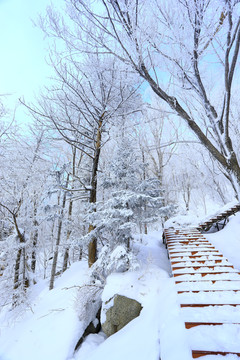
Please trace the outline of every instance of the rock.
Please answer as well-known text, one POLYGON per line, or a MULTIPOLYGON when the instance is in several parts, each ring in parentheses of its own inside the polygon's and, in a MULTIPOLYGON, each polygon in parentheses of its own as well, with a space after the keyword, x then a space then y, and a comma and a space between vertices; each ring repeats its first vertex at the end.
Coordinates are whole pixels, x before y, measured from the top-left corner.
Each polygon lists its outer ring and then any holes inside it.
POLYGON ((135 318, 138 317, 142 309, 141 304, 137 301, 133 299, 123 296, 116 294, 113 298, 113 306, 106 310, 106 320, 102 325, 102 329, 107 336, 110 336, 118 331, 126 325, 135 318))
POLYGON ((90 322, 90 323, 85 330, 83 334, 78 341, 76 345, 74 350, 76 351, 80 346, 85 338, 90 334, 94 334, 99 333, 99 332, 101 329, 100 318, 101 308, 100 308, 97 313, 95 321, 90 322))

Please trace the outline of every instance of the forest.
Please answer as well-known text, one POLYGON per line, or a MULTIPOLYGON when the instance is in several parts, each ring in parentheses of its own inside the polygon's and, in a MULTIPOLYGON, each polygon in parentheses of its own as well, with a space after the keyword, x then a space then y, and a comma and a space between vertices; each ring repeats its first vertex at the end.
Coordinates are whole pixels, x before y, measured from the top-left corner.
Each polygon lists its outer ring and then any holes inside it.
POLYGON ((55 74, 36 96, 34 101, 22 96, 18 104, 32 120, 24 129, 15 121, 14 109, 9 109, 1 96, 0 161, 0 311, 16 311, 27 306, 32 289, 43 280, 50 291, 54 289, 56 280, 75 263, 87 262, 89 270, 88 286, 99 289, 85 296, 99 298, 110 274, 136 270, 139 266, 135 249, 136 242, 141 243, 146 235, 155 230, 160 232, 166 220, 177 215, 186 216, 192 219, 203 218, 211 211, 235 199, 240 200, 240 159, 239 90, 240 0, 93 0, 66 0, 62 11, 51 5, 35 21, 45 36, 49 47, 47 62, 55 74))

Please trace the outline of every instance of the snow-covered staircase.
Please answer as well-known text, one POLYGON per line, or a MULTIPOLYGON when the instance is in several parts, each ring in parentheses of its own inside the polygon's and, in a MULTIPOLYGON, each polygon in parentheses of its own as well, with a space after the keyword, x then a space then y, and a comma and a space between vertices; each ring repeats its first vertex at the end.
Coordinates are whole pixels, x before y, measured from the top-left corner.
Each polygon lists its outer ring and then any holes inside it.
POLYGON ((193 358, 199 358, 208 355, 213 355, 224 356, 229 354, 233 354, 234 358, 240 357, 240 271, 234 268, 232 264, 195 228, 185 229, 181 228, 177 229, 164 229, 165 238, 171 263, 172 271, 178 293, 178 297, 182 315, 188 332, 189 345, 191 349, 193 358))
POLYGON ((222 222, 222 226, 226 226, 225 225, 229 216, 233 215, 237 212, 240 211, 240 204, 238 203, 234 204, 230 204, 229 207, 227 204, 226 209, 225 209, 219 213, 216 214, 210 217, 206 220, 202 222, 198 225, 197 229, 201 231, 208 231, 215 223, 219 231, 218 224, 222 222))

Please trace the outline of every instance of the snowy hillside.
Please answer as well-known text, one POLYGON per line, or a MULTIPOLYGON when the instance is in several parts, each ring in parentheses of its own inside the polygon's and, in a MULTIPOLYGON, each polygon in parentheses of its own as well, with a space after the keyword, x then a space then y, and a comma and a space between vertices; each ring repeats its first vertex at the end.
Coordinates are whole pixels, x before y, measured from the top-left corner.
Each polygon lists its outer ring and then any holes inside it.
POLYGON ((122 359, 131 354, 131 358, 146 359, 148 353, 153 358, 158 358, 159 352, 159 319, 161 318, 160 293, 168 278, 170 269, 165 249, 161 243, 161 234, 157 232, 143 239, 143 243, 135 245, 141 266, 140 271, 113 275, 109 277, 103 294, 103 298, 109 293, 113 294, 117 292, 139 300, 144 307, 139 318, 135 320, 115 335, 105 341, 105 335, 101 333, 97 335, 90 335, 76 354, 74 354, 74 349, 81 333, 81 323, 78 318, 78 309, 77 296, 78 288, 86 282, 88 278, 87 262, 83 261, 73 264, 56 282, 56 286, 52 291, 48 291, 48 284, 43 282, 33 287, 27 308, 22 310, 20 314, 18 309, 1 314, 0 321, 1 336, 0 341, 0 360, 17 360, 21 359, 30 360, 52 360, 83 359, 99 357, 106 358, 107 353, 110 359, 117 343, 122 351, 118 351, 114 358, 122 359))
MULTIPOLYGON (((88 269, 85 261, 75 263, 62 276, 57 279, 55 289, 49 292, 46 282, 39 283, 33 287, 26 308, 18 309, 2 312, 0 316, 0 360, 7 360, 106 360, 110 359, 119 360, 158 360, 160 356, 164 360, 190 360, 191 356, 183 320, 180 315, 175 286, 173 280, 170 276, 170 267, 166 250, 161 240, 161 232, 155 232, 143 238, 142 243, 135 240, 135 248, 140 264, 140 270, 113 274, 108 277, 102 296, 103 301, 108 299, 116 293, 138 300, 144 308, 138 317, 117 333, 107 339, 103 332, 96 334, 89 335, 78 350, 73 352, 82 330, 83 323, 79 320, 79 305, 78 288, 88 281, 88 269)), ((240 228, 240 214, 231 217, 229 224, 221 232, 205 235, 235 266, 240 269, 240 240, 239 236, 240 228)), ((233 355, 227 359, 236 359, 233 355)))

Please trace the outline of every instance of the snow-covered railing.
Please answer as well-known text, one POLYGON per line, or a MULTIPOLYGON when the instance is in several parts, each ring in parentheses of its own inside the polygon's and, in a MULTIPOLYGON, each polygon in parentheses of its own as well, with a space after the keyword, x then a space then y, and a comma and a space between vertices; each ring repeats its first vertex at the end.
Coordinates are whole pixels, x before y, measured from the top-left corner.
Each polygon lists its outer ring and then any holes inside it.
POLYGON ((221 226, 222 229, 225 225, 229 216, 233 215, 237 212, 240 211, 240 204, 236 202, 232 202, 228 204, 227 204, 219 211, 213 215, 207 218, 196 227, 201 231, 208 231, 215 223, 217 228, 219 231, 219 223, 222 223, 221 226))
POLYGON ((227 204, 219 210, 213 214, 204 218, 199 223, 199 219, 195 216, 191 215, 184 216, 179 215, 175 217, 171 218, 165 222, 164 227, 165 229, 172 228, 176 228, 197 229, 200 231, 208 231, 215 223, 217 230, 222 229, 226 224, 229 216, 233 215, 240 210, 240 204, 236 200, 227 204))

